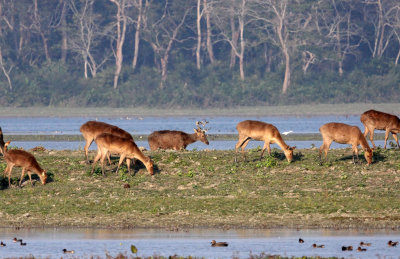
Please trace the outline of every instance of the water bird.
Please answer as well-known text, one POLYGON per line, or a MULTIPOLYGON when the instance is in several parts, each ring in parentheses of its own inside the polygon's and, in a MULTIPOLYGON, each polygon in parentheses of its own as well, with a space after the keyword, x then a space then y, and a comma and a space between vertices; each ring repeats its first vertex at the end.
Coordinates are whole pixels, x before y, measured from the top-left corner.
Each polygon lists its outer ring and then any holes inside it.
POLYGON ((312 246, 314 248, 324 248, 324 245, 318 245, 314 243, 312 246))
POLYGON ((366 243, 362 241, 360 242, 360 246, 371 246, 371 243, 366 243))
POLYGON ((357 251, 361 252, 366 251, 368 250, 365 248, 358 247, 357 250, 357 251))
POLYGON ((353 247, 351 246, 342 246, 342 251, 353 251, 353 247))
POLYGON ((398 241, 394 242, 390 240, 388 242, 388 246, 394 247, 398 245, 399 242, 398 241))
POLYGON ((18 242, 22 242, 22 239, 18 239, 15 237, 14 236, 13 241, 14 243, 18 242))
POLYGON ((228 246, 228 243, 224 242, 217 242, 214 240, 212 240, 211 245, 213 247, 224 247, 228 246))
POLYGON ((22 242, 22 239, 20 242, 21 247, 22 246, 26 246, 26 243, 22 242))
POLYGON ((304 240, 301 238, 299 238, 298 242, 300 243, 304 243, 304 240))
POLYGON ((5 242, 4 244, 3 241, 1 241, 0 246, 2 247, 6 246, 5 242))
POLYGON ((293 132, 291 129, 290 131, 288 131, 282 132, 283 135, 287 135, 293 132))
POLYGON ((76 252, 73 250, 68 250, 64 248, 63 250, 62 250, 64 254, 69 254, 67 253, 72 254, 76 252))

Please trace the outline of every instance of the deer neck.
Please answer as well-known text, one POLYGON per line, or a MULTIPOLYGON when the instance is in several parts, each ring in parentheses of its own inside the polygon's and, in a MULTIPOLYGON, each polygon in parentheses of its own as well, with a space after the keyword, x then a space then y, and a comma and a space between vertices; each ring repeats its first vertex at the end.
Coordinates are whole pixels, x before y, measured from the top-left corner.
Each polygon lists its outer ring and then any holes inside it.
POLYGON ((289 147, 284 141, 280 134, 279 133, 278 137, 277 137, 274 139, 276 144, 283 150, 285 150, 289 149, 289 147))
POLYGON ((198 138, 198 137, 197 133, 191 133, 193 134, 189 134, 189 141, 188 145, 189 144, 193 143, 201 139, 198 138))
POLYGON ((366 139, 363 134, 360 134, 360 138, 359 142, 364 151, 369 151, 371 150, 366 139))

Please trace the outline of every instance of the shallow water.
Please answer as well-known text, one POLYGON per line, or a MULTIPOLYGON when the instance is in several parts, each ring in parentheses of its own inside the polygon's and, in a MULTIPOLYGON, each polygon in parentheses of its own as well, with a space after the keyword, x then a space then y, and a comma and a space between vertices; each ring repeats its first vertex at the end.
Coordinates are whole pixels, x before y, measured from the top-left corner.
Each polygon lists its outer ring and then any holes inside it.
POLYGON ((17 257, 29 255, 54 258, 65 257, 62 252, 64 248, 75 251, 74 256, 85 258, 91 256, 105 257, 107 253, 114 256, 120 253, 131 255, 130 246, 134 244, 137 248, 139 256, 168 255, 192 256, 210 258, 232 258, 233 256, 241 258, 248 258, 251 254, 255 255, 266 254, 286 256, 314 256, 354 258, 400 258, 400 247, 391 247, 387 245, 388 240, 400 240, 400 233, 396 231, 363 231, 303 230, 230 230, 226 231, 206 229, 174 232, 155 229, 123 230, 79 229, 29 229, 25 230, 1 229, 0 240, 7 243, 7 247, 0 247, 0 257, 11 256, 17 257), (365 252, 356 252, 357 247, 360 241, 373 243, 365 252), (229 247, 211 247, 209 242, 213 240, 229 242, 229 247), (28 245, 22 246, 11 241, 13 237, 22 238, 28 245), (342 251, 341 246, 354 246, 354 251, 342 251), (326 248, 312 248, 312 243, 324 244, 326 248), (299 236, 306 241, 302 244, 298 243, 299 236))
POLYGON ((167 129, 172 130, 179 130, 191 133, 195 127, 195 122, 201 120, 205 119, 209 122, 205 128, 210 128, 208 134, 237 134, 236 127, 238 122, 249 119, 258 120, 266 122, 275 125, 281 132, 292 131, 295 133, 318 133, 320 126, 328 122, 336 121, 358 126, 363 129, 359 116, 324 116, 302 117, 293 116, 271 117, 259 117, 255 116, 241 117, 202 117, 180 116, 178 117, 82 117, 72 117, 68 118, 52 117, 16 118, 0 118, 0 127, 2 127, 4 134, 26 134, 24 135, 37 134, 53 135, 60 134, 80 134, 79 129, 82 124, 89 120, 96 120, 101 121, 115 125, 135 135, 145 134, 149 134, 154 131, 167 129))

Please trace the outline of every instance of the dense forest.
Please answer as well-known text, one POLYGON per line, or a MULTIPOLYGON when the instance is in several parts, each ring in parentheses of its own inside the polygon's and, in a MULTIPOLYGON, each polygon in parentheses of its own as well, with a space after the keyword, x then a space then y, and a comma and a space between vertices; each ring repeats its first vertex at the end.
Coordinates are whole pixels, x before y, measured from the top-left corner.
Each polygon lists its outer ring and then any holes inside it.
POLYGON ((400 1, 394 0, 164 0, 0 0, 0 106, 38 106, 183 107, 220 107, 240 105, 269 105, 309 103, 395 102, 400 101, 400 65, 400 1))

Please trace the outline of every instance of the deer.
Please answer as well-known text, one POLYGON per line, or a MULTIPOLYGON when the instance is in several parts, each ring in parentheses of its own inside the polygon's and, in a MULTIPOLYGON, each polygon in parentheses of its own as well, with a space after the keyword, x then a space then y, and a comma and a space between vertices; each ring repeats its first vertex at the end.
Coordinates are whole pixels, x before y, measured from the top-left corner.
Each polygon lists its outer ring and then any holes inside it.
POLYGON ((130 159, 137 159, 141 161, 145 166, 150 175, 154 175, 154 166, 153 162, 150 157, 145 156, 140 150, 137 146, 135 142, 131 139, 121 137, 108 133, 103 133, 98 136, 95 139, 98 149, 97 154, 93 161, 92 174, 93 174, 95 167, 96 163, 101 159, 102 175, 105 176, 104 169, 104 160, 108 152, 117 153, 120 155, 118 166, 115 173, 118 173, 119 168, 125 159, 126 158, 127 168, 128 166, 128 172, 130 172, 130 159))
POLYGON ((384 149, 386 149, 387 140, 390 132, 395 140, 399 149, 400 149, 399 141, 396 134, 400 132, 400 120, 397 116, 379 111, 373 110, 368 110, 361 115, 360 120, 365 127, 364 135, 366 138, 369 133, 370 140, 374 148, 376 148, 374 141, 373 143, 374 131, 375 129, 380 130, 385 130, 385 138, 384 149))
MULTIPOLYGON (((278 129, 274 125, 266 123, 261 121, 249 120, 244 120, 246 121, 239 122, 236 127, 239 135, 239 139, 235 146, 236 155, 239 149, 240 147, 245 161, 246 159, 244 150, 248 143, 252 139, 260 141, 264 141, 264 145, 261 153, 260 160, 262 159, 265 151, 267 149, 269 156, 271 153, 270 144, 276 143, 283 151, 288 162, 290 163, 293 159, 293 151, 297 147, 291 147, 285 143, 278 129)), ((235 162, 237 162, 236 156, 235 157, 235 162)))
POLYGON ((322 136, 323 142, 319 150, 319 157, 321 161, 322 150, 325 154, 325 160, 327 159, 327 155, 330 145, 334 141, 340 144, 348 144, 352 145, 353 154, 352 158, 354 164, 355 162, 354 158, 355 154, 359 163, 358 150, 358 145, 360 145, 364 151, 364 156, 369 166, 372 163, 373 151, 369 146, 367 141, 365 137, 357 126, 353 126, 342 123, 332 122, 322 125, 319 130, 322 136))
POLYGON ((33 185, 31 175, 32 173, 36 173, 39 177, 42 184, 46 184, 47 178, 46 171, 42 169, 37 161, 33 155, 28 152, 21 150, 14 149, 8 150, 8 146, 11 141, 7 141, 4 146, 4 158, 7 164, 7 166, 3 174, 5 175, 8 174, 8 182, 11 187, 10 177, 11 179, 11 173, 14 166, 18 167, 22 167, 22 172, 19 184, 20 187, 25 174, 25 170, 28 173, 31 185, 33 185))
MULTIPOLYGON (((81 132, 86 142, 85 144, 84 151, 85 151, 86 163, 89 164, 88 155, 88 150, 90 146, 97 136, 98 136, 103 133, 108 133, 124 138, 129 139, 133 141, 133 138, 131 134, 124 130, 118 127, 104 122, 93 121, 89 121, 85 123, 80 127, 80 132, 81 132)), ((110 165, 111 163, 109 155, 110 154, 107 154, 108 159, 110 165)))
POLYGON ((3 133, 1 127, 0 128, 0 151, 4 157, 4 149, 5 143, 3 137, 3 133))
POLYGON ((171 130, 167 130, 155 131, 148 136, 148 141, 151 151, 154 151, 158 149, 172 149, 177 151, 186 149, 187 146, 197 141, 200 141, 209 146, 209 141, 208 141, 206 133, 209 130, 204 128, 208 121, 202 121, 202 122, 196 121, 196 128, 194 128, 194 133, 190 134, 180 131, 171 130))

